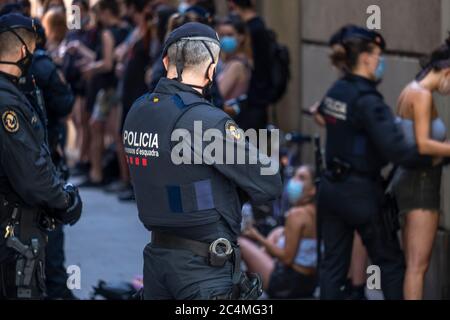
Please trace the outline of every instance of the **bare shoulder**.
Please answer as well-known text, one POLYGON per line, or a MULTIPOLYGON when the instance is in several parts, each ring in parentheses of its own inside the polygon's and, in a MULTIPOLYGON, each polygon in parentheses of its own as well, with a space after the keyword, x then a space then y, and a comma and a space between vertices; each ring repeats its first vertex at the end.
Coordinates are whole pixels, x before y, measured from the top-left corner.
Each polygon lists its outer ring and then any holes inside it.
POLYGON ((312 218, 311 215, 311 210, 314 210, 309 205, 305 205, 307 206, 296 207, 289 210, 287 214, 287 222, 290 223, 294 224, 298 226, 305 225, 311 223, 312 218))
POLYGON ((422 87, 416 82, 411 82, 402 92, 399 99, 398 106, 398 112, 400 116, 407 118, 413 119, 416 111, 422 109, 426 109, 430 108, 433 104, 433 96, 432 92, 422 87))

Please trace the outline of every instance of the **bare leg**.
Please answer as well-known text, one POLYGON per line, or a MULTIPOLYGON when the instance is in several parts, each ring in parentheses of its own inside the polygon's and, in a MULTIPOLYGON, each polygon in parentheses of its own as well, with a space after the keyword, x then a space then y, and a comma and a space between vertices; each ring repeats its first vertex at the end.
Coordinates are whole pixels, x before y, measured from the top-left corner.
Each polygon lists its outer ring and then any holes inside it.
POLYGON ((91 167, 90 174, 90 178, 92 182, 97 183, 101 182, 103 178, 102 165, 102 160, 104 145, 104 123, 100 121, 93 120, 90 125, 91 133, 90 153, 91 167))
POLYGON ((89 117, 90 117, 89 113, 86 109, 86 99, 81 97, 80 98, 80 127, 79 132, 81 141, 80 142, 80 162, 87 162, 89 159, 90 142, 89 135, 90 137, 89 124, 89 117))
POLYGON ((73 122, 76 132, 76 136, 75 147, 79 149, 81 144, 82 138, 81 129, 82 131, 82 98, 78 96, 76 96, 74 106, 71 114, 71 118, 73 122))
POLYGON ((116 143, 117 153, 119 165, 121 180, 126 183, 130 183, 130 177, 128 165, 126 161, 126 155, 120 134, 116 139, 116 143))
POLYGON ((267 240, 273 244, 276 245, 279 239, 283 234, 284 232, 284 228, 283 226, 279 226, 272 230, 267 237, 267 240))
POLYGON ((419 300, 423 298, 424 277, 429 265, 430 260, 435 237, 437 231, 439 220, 439 214, 435 212, 422 210, 413 210, 406 215, 406 223, 403 232, 404 244, 406 263, 406 271, 404 285, 404 296, 405 300, 419 300))
POLYGON ((275 266, 274 259, 269 255, 265 252, 260 249, 255 243, 248 239, 243 237, 239 237, 239 242, 241 250, 242 259, 246 264, 249 271, 260 274, 263 280, 263 286, 264 290, 267 290, 269 284, 270 276, 273 271, 275 266))
POLYGON ((121 105, 117 105, 114 109, 114 113, 115 121, 114 120, 115 125, 113 133, 114 139, 116 146, 116 151, 119 165, 120 177, 124 183, 129 184, 130 182, 130 175, 128 165, 126 159, 126 155, 122 139, 121 126, 122 128, 122 114, 123 110, 121 105))
POLYGON ((352 256, 349 279, 350 278, 354 287, 365 285, 366 281, 366 273, 368 256, 367 252, 359 235, 356 231, 353 243, 352 256))

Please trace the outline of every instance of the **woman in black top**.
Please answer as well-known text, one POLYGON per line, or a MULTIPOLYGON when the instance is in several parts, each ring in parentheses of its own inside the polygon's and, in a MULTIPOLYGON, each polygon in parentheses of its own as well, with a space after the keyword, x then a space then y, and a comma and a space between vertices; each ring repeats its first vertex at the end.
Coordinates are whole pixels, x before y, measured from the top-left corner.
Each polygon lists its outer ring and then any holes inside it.
POLYGON ((87 82, 87 111, 91 113, 90 120, 90 159, 91 167, 88 179, 79 186, 83 187, 94 186, 99 186, 103 184, 102 161, 104 142, 103 140, 105 128, 105 124, 114 106, 118 104, 118 100, 115 93, 118 82, 115 72, 115 66, 114 49, 122 43, 129 33, 129 29, 128 25, 124 24, 120 18, 120 12, 118 4, 116 0, 100 0, 94 8, 98 21, 101 26, 100 32, 100 40, 97 47, 93 51, 81 45, 78 48, 78 52, 93 60, 81 69, 84 78, 87 82))
MULTIPOLYGON (((151 64, 152 59, 150 53, 152 44, 154 40, 152 36, 151 17, 151 1, 147 0, 131 0, 129 4, 128 11, 133 20, 135 27, 126 40, 116 49, 116 57, 118 61, 116 68, 116 74, 120 80, 119 84, 120 98, 122 109, 122 114, 120 126, 119 135, 122 130, 123 124, 130 108, 136 100, 148 91, 145 79, 146 73, 151 64)), ((119 137, 116 142, 119 163, 120 175, 121 180, 107 187, 107 191, 118 192, 119 200, 134 200, 134 194, 131 187, 128 167, 125 154, 123 147, 122 141, 119 137)))

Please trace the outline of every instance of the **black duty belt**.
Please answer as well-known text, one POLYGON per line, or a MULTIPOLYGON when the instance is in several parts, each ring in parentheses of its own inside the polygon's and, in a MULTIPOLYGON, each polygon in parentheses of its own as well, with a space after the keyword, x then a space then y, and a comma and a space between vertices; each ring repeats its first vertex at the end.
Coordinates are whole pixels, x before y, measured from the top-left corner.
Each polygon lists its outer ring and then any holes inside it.
POLYGON ((233 286, 231 292, 210 298, 214 300, 230 299, 249 300, 253 300, 259 298, 262 293, 262 280, 260 276, 256 274, 247 274, 240 271, 240 249, 236 245, 234 248, 229 240, 222 238, 217 239, 210 244, 189 239, 179 237, 166 233, 152 231, 152 244, 165 249, 183 250, 187 250, 199 256, 207 258, 209 265, 216 267, 223 267, 228 260, 233 261, 233 274, 232 278, 233 286))
POLYGON ((166 233, 156 231, 152 231, 152 244, 165 249, 182 250, 187 250, 199 256, 207 258, 210 265, 216 267, 223 267, 227 261, 233 259, 233 247, 230 241, 224 238, 220 238, 209 244, 202 242, 179 237, 166 233))
POLYGON ((373 180, 379 180, 380 176, 379 172, 375 170, 376 171, 363 171, 353 167, 351 164, 338 158, 333 158, 331 161, 327 162, 327 170, 325 171, 325 175, 333 180, 339 181, 344 179, 350 176, 360 177, 361 178, 373 180))

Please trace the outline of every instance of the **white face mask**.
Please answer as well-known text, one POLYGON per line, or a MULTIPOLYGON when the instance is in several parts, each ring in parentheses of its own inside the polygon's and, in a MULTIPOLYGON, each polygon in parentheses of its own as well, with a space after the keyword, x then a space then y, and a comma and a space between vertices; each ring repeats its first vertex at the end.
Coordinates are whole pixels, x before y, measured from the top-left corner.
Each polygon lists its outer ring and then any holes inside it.
POLYGON ((442 78, 439 84, 438 91, 440 94, 445 95, 450 95, 450 76, 446 76, 442 78))

